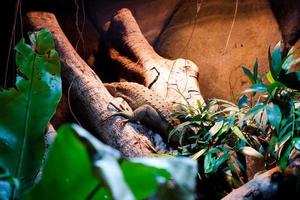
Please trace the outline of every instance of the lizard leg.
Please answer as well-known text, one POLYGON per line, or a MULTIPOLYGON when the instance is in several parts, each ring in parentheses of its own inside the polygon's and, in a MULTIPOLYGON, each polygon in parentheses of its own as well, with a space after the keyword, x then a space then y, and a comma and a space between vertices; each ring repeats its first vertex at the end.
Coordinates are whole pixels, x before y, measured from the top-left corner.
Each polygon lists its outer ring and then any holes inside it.
POLYGON ((149 105, 146 104, 134 110, 132 116, 128 118, 130 122, 134 122, 139 121, 149 127, 156 131, 162 132, 166 132, 167 131, 169 127, 167 123, 163 120, 159 114, 154 108, 149 105))

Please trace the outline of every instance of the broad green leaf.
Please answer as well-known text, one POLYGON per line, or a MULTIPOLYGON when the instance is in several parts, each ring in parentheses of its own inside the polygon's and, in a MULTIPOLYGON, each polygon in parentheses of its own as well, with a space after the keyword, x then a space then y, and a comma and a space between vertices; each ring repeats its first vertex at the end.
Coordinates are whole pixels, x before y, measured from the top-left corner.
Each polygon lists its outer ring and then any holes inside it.
POLYGON ((10 174, 21 180, 20 193, 21 195, 24 191, 32 186, 40 168, 45 149, 44 138, 44 131, 47 124, 55 112, 58 103, 61 95, 60 61, 57 53, 54 49, 53 40, 50 32, 45 29, 35 33, 30 37, 35 37, 36 44, 29 45, 25 44, 25 40, 21 39, 16 46, 16 61, 19 73, 23 76, 17 76, 16 81, 15 88, 0 91, 0 103, 1 107, 0 118, 0 164, 9 170, 10 174), (41 52, 36 50, 42 48, 41 52))
POLYGON ((242 67, 243 73, 246 75, 253 85, 254 83, 255 85, 255 80, 253 75, 249 69, 247 67, 243 66, 242 67))
POLYGON ((254 157, 261 159, 262 159, 265 157, 257 151, 251 147, 247 146, 243 146, 245 147, 240 148, 240 150, 243 154, 254 157))
MULTIPOLYGON (((125 161, 124 161, 121 166, 124 173, 124 177, 126 180, 129 186, 133 192, 136 199, 144 199, 149 197, 154 194, 157 190, 159 186, 157 179, 158 179, 162 182, 159 184, 165 184, 169 181, 170 177, 170 174, 165 170, 159 169, 155 167, 153 167, 145 166, 144 164, 125 161), (142 180, 143 182, 140 181, 142 180)), ((118 182, 116 182, 115 185, 116 189, 118 186, 118 182)))
POLYGON ((75 200, 86 199, 96 186, 100 183, 93 175, 92 164, 85 146, 77 139, 74 130, 71 126, 64 126, 58 130, 57 136, 51 147, 41 180, 35 188, 30 191, 26 199, 34 200, 39 199, 49 200, 56 199, 73 199, 75 200))
POLYGON ((186 158, 157 157, 155 158, 139 158, 128 160, 124 160, 120 157, 120 153, 108 146, 103 144, 85 130, 76 125, 62 127, 58 132, 58 135, 51 148, 49 154, 49 158, 46 164, 41 182, 29 193, 26 199, 79 199, 110 199, 123 200, 144 199, 152 196, 156 193, 158 199, 164 199, 162 194, 183 194, 176 199, 190 199, 194 193, 196 170, 197 166, 196 162, 186 158), (170 187, 169 182, 172 175, 176 187, 170 187), (55 187, 55 192, 52 191, 55 187))
MULTIPOLYGON (((150 168, 153 167, 157 168, 152 175, 156 179, 156 184, 160 183, 157 190, 157 194, 154 195, 154 199, 158 199, 162 200, 166 199, 183 200, 190 200, 194 199, 195 185, 196 183, 195 178, 197 174, 197 162, 196 162, 189 158, 134 158, 129 161, 138 164, 142 164, 150 168), (170 174, 174 181, 170 187, 170 181, 166 182, 170 178, 170 174)), ((135 174, 136 170, 134 170, 130 173, 125 173, 125 176, 129 186, 130 186, 134 192, 141 192, 140 189, 142 184, 145 184, 146 179, 141 178, 142 176, 135 174), (135 176, 136 178, 135 183, 138 179, 140 184, 136 183, 136 187, 132 187, 132 183, 127 177, 130 176, 135 176)), ((136 199, 141 199, 138 195, 136 199)), ((149 188, 149 185, 144 186, 149 188)), ((123 170, 123 164, 122 167, 123 170)))
POLYGON ((94 173, 93 174, 99 179, 101 183, 103 183, 102 187, 106 188, 110 193, 113 199, 125 199, 127 200, 134 199, 134 196, 131 191, 127 185, 124 178, 123 173, 119 165, 118 161, 121 157, 120 153, 116 150, 100 142, 93 136, 85 130, 77 125, 73 125, 72 127, 76 134, 80 140, 85 146, 90 156, 90 158, 93 164, 94 173))
POLYGON ((279 131, 280 124, 282 116, 281 111, 278 105, 272 103, 268 103, 270 104, 266 105, 266 111, 268 119, 271 125, 275 127, 276 130, 279 131))
POLYGON ((272 53, 271 57, 269 52, 270 66, 270 70, 274 79, 277 80, 278 80, 280 72, 281 72, 282 57, 281 54, 281 42, 278 42, 274 48, 272 52, 272 53))
POLYGON ((242 92, 245 93, 253 92, 262 93, 267 92, 267 88, 265 84, 261 83, 256 83, 258 84, 255 84, 251 86, 242 92))
POLYGON ((232 127, 231 129, 236 136, 245 142, 248 143, 247 139, 245 137, 241 131, 237 126, 232 127))

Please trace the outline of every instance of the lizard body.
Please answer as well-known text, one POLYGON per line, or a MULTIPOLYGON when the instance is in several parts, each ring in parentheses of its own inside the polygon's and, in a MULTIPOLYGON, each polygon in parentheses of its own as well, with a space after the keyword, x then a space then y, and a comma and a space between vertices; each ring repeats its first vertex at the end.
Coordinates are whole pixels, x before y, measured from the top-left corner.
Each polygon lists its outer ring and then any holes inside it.
POLYGON ((133 113, 123 112, 119 114, 129 119, 129 121, 139 121, 155 131, 162 133, 164 137, 167 137, 170 129, 177 123, 172 116, 173 109, 172 108, 172 104, 163 99, 151 90, 144 86, 137 83, 131 82, 116 82, 114 83, 104 84, 113 97, 120 97, 124 99, 133 110, 133 113))

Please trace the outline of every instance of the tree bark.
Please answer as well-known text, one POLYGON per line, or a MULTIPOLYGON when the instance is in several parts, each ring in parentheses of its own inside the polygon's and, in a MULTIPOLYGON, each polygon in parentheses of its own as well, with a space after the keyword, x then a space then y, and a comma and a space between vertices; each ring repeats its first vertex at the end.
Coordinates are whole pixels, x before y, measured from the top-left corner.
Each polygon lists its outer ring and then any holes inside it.
POLYGON ((98 77, 94 72, 82 59, 76 52, 61 29, 54 15, 50 13, 42 12, 30 12, 26 14, 29 27, 33 30, 38 30, 44 28, 46 28, 51 31, 56 45, 56 49, 59 53, 62 66, 62 74, 64 86, 70 91, 72 105, 76 105, 76 110, 79 111, 80 119, 85 123, 85 127, 104 142, 120 151, 125 157, 144 156, 148 156, 157 151, 159 152, 163 152, 167 151, 166 146, 158 135, 143 126, 129 123, 123 124, 121 120, 123 118, 118 116, 110 118, 107 118, 117 111, 111 104, 114 100, 98 77))
POLYGON ((171 102, 186 103, 185 98, 190 103, 194 105, 197 99, 204 105, 204 101, 201 95, 198 83, 198 67, 190 60, 180 58, 175 60, 169 60, 158 55, 142 34, 137 23, 131 13, 128 9, 123 8, 116 13, 109 22, 107 22, 104 28, 104 42, 107 46, 109 55, 112 62, 115 63, 120 75, 126 80, 140 83, 153 90, 162 97, 171 102))
POLYGON ((288 196, 292 197, 295 199, 299 199, 299 193, 297 187, 297 182, 299 178, 299 171, 299 165, 294 166, 290 165, 286 168, 284 174, 278 166, 262 174, 256 176, 250 181, 243 185, 239 188, 234 190, 221 200, 265 200, 282 199, 288 196))

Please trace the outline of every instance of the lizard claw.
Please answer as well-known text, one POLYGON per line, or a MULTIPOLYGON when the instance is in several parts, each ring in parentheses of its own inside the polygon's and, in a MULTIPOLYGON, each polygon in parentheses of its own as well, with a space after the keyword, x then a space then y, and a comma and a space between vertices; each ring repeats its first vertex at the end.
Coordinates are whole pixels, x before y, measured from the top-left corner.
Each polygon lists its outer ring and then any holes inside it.
POLYGON ((122 125, 124 126, 125 124, 129 122, 129 120, 128 119, 125 119, 117 121, 122 125))

